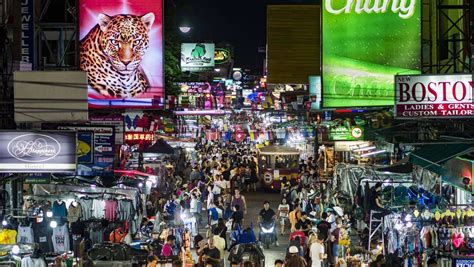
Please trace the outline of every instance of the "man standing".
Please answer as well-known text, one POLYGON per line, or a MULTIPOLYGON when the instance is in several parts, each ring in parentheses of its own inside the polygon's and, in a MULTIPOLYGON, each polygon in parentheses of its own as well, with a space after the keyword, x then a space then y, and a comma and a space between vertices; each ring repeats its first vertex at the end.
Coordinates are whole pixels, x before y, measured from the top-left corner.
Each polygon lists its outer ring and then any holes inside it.
POLYGON ((219 267, 220 267, 220 253, 218 249, 214 246, 214 242, 212 237, 211 236, 208 240, 208 244, 200 248, 197 252, 197 254, 201 256, 202 254, 202 258, 204 265, 204 266, 219 267))
POLYGON ((218 234, 220 234, 219 229, 214 229, 212 237, 214 246, 219 250, 220 256, 220 266, 222 267, 224 266, 225 250, 225 240, 218 234))
POLYGON ((314 267, 320 267, 322 266, 322 262, 326 257, 325 253, 324 252, 324 247, 322 244, 324 240, 324 237, 320 232, 317 236, 317 241, 311 244, 310 249, 311 266, 314 267))
POLYGON ((325 241, 326 239, 327 241, 329 231, 331 228, 331 224, 328 222, 327 221, 328 214, 325 212, 323 212, 321 216, 322 218, 322 219, 319 223, 318 221, 317 227, 318 231, 323 235, 325 241))

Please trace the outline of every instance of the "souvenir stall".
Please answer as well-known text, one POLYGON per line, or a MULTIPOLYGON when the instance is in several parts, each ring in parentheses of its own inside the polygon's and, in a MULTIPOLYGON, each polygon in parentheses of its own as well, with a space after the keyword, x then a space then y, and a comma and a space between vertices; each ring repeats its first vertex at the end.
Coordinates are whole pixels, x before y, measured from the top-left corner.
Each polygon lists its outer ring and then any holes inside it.
POLYGON ((32 187, 30 194, 24 196, 24 203, 22 211, 8 217, 2 222, 3 228, 0 232, 0 239, 4 237, 3 244, 34 244, 38 246, 36 252, 48 262, 53 262, 59 258, 77 262, 89 260, 100 261, 105 259, 92 257, 95 250, 114 244, 115 249, 104 249, 111 253, 105 260, 110 261, 115 260, 130 261, 130 266, 133 261, 139 261, 141 252, 127 253, 131 248, 127 245, 134 239, 140 236, 139 229, 141 219, 144 215, 144 202, 141 194, 135 189, 87 187, 81 186, 46 184, 41 185, 37 184, 32 187), (120 255, 118 248, 125 252, 120 255))

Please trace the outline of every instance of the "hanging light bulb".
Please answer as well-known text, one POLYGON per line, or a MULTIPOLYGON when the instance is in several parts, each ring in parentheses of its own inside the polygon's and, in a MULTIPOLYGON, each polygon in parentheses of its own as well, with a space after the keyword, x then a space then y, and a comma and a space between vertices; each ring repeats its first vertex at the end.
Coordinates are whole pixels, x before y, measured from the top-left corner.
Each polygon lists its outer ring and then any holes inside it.
POLYGON ((55 228, 57 227, 57 222, 53 220, 53 221, 50 222, 50 227, 54 229, 55 228))

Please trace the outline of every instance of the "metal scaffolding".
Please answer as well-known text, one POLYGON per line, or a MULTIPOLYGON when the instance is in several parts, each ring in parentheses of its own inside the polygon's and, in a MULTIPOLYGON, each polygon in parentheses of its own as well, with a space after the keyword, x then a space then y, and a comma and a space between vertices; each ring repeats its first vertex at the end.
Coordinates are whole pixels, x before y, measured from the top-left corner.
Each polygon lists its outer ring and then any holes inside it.
POLYGON ((462 73, 471 72, 472 68, 471 34, 470 27, 471 11, 473 3, 468 0, 423 0, 422 9, 422 60, 423 64, 422 69, 423 73, 462 73))
POLYGON ((35 62, 38 70, 77 70, 79 65, 79 50, 78 11, 78 0, 55 1, 49 0, 41 0, 40 14, 36 22, 36 29, 35 33, 37 42, 37 54, 35 62), (59 9, 63 12, 58 12, 59 9))

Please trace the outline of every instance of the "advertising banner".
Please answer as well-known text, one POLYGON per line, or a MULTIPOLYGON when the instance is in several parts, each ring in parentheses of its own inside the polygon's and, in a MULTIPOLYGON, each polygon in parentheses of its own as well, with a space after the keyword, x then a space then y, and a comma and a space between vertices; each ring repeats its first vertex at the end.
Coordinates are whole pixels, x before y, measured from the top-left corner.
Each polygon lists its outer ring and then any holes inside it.
POLYGON ((109 126, 113 126, 115 130, 115 144, 118 145, 123 143, 124 127, 124 117, 121 115, 116 114, 112 114, 110 115, 106 115, 102 116, 98 115, 89 116, 89 120, 91 124, 96 125, 109 126))
POLYGON ((181 67, 182 71, 205 71, 211 69, 215 66, 214 56, 215 50, 215 45, 212 43, 183 43, 181 46, 181 67))
POLYGON ((80 68, 88 73, 88 91, 89 107, 96 108, 106 107, 153 108, 162 107, 164 94, 163 49, 163 5, 162 0, 151 1, 147 0, 136 0, 132 1, 124 0, 79 0, 79 24, 81 49, 80 62, 80 68))
POLYGON ((429 75, 395 76, 395 92, 396 96, 395 101, 395 117, 399 119, 426 118, 469 118, 474 117, 473 86, 472 76, 469 74, 453 75, 429 75))
POLYGON ((94 135, 92 131, 79 131, 77 134, 77 138, 78 142, 77 147, 78 163, 93 163, 94 139, 94 135))
POLYGON ((349 141, 364 140, 364 129, 360 126, 354 126, 349 128, 345 126, 338 126, 329 129, 329 134, 328 136, 330 141, 349 141))
POLYGON ((93 132, 93 145, 92 147, 93 159, 92 163, 86 163, 78 164, 76 174, 86 176, 109 176, 113 175, 113 171, 115 152, 115 132, 113 126, 85 125, 74 125, 42 124, 43 129, 47 129, 70 130, 80 132, 93 132))
POLYGON ((50 132, 0 131, 0 173, 42 173, 46 172, 51 173, 59 173, 74 172, 76 168, 76 132, 50 132))
POLYGON ((396 74, 418 74, 421 62, 421 0, 393 1, 349 1, 323 0, 323 7, 323 42, 322 52, 323 60, 323 108, 342 107, 390 106, 394 104, 393 80, 396 74))
POLYGON ((322 95, 321 88, 321 76, 309 76, 309 94, 311 105, 310 110, 312 111, 316 111, 321 109, 321 99, 322 95))
POLYGON ((214 60, 216 65, 220 64, 224 64, 230 61, 231 57, 231 54, 229 50, 222 48, 215 48, 214 56, 214 60))

